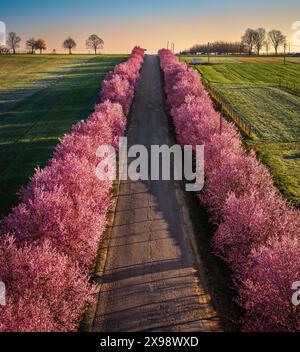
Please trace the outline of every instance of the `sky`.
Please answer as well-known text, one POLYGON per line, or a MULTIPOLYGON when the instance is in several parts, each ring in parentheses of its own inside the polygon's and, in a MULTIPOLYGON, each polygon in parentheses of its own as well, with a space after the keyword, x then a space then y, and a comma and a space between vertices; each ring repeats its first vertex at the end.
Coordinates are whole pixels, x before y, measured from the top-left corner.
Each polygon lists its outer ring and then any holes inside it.
MULTIPOLYGON (((0 0, 0 20, 6 24, 7 32, 14 31, 22 38, 21 49, 24 49, 24 42, 31 37, 41 37, 46 40, 49 53, 54 49, 58 52, 63 52, 62 43, 66 37, 71 36, 77 41, 77 48, 75 53, 87 52, 85 45, 86 38, 91 34, 98 34, 105 42, 103 53, 128 53, 134 45, 139 45, 145 48, 151 53, 156 53, 159 48, 166 47, 168 41, 174 43, 176 51, 184 50, 197 43, 205 43, 216 40, 239 40, 246 28, 254 28, 263 27, 268 30, 279 29, 286 35, 289 43, 293 35, 292 24, 296 21, 300 21, 300 0, 254 0, 248 1, 216 0, 212 1, 196 0, 114 0, 108 1, 96 0, 0 0)), ((292 47, 293 51, 300 51, 300 47, 292 47)))

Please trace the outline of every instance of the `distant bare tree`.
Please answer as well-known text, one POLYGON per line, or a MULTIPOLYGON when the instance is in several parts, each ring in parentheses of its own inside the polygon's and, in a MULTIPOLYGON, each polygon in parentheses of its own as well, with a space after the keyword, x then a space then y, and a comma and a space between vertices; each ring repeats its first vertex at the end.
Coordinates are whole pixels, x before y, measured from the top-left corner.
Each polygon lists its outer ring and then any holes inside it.
POLYGON ((286 42, 286 36, 283 35, 281 31, 272 29, 268 34, 268 36, 272 43, 274 47, 275 51, 275 55, 279 54, 278 53, 278 47, 285 44, 286 42))
POLYGON ((7 54, 9 54, 9 48, 8 48, 5 46, 0 46, 0 55, 7 54))
POLYGON ((243 42, 239 42, 239 54, 245 54, 247 52, 247 48, 246 48, 244 43, 243 42))
MULTIPOLYGON (((230 42, 220 41, 216 41, 211 43, 210 44, 210 52, 219 55, 224 54, 228 55, 233 54, 240 54, 245 52, 245 48, 241 42, 230 42)), ((208 44, 197 44, 193 46, 189 49, 184 52, 194 54, 200 53, 204 53, 203 54, 208 52, 208 44)))
POLYGON ((266 38, 266 39, 263 44, 265 48, 267 55, 269 54, 269 48, 271 43, 269 38, 266 38))
POLYGON ((256 31, 252 29, 248 28, 245 33, 242 37, 241 40, 244 45, 247 46, 249 54, 250 56, 252 53, 253 47, 255 43, 256 31))
POLYGON ((21 38, 14 32, 9 32, 7 38, 7 45, 13 52, 14 55, 16 53, 16 49, 20 47, 19 43, 21 42, 21 38))
POLYGON ((40 38, 36 41, 36 43, 35 48, 40 51, 40 54, 42 54, 42 51, 47 49, 46 42, 44 39, 40 38))
POLYGON ((36 47, 36 40, 34 38, 30 38, 26 41, 26 45, 27 49, 29 49, 31 52, 31 54, 34 54, 34 51, 36 47))
POLYGON ((70 37, 68 37, 63 43, 63 48, 67 49, 69 50, 69 54, 72 54, 72 50, 74 47, 75 49, 77 45, 74 39, 70 37))
POLYGON ((255 31, 254 40, 254 45, 257 51, 258 56, 259 55, 264 43, 266 36, 266 30, 263 28, 259 28, 255 31))
POLYGON ((100 37, 94 34, 92 35, 90 35, 86 42, 87 49, 88 48, 93 49, 95 53, 95 55, 97 54, 97 50, 103 48, 104 42, 100 37))

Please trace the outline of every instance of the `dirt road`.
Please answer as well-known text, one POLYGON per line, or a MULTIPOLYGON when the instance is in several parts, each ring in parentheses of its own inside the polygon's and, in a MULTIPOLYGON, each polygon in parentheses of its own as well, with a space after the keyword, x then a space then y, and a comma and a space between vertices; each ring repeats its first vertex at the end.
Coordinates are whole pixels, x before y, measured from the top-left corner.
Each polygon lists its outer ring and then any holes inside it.
MULTIPOLYGON (((105 269, 101 279, 102 285, 92 329, 97 331, 220 331, 219 320, 211 304, 204 280, 200 261, 193 249, 194 233, 186 209, 184 194, 178 182, 170 181, 125 181, 121 183, 114 224, 112 230, 105 269)), ((168 119, 164 111, 164 99, 158 59, 156 56, 146 56, 142 71, 140 84, 138 88, 130 117, 131 121, 128 133, 128 145, 142 144, 148 147, 153 144, 160 144, 174 145, 174 139, 168 125, 168 119)))

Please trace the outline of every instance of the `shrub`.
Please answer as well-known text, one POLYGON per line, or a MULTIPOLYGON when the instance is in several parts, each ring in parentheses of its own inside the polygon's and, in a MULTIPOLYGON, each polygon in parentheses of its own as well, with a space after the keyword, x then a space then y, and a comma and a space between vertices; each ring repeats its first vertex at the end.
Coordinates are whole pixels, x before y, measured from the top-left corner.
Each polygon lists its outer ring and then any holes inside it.
POLYGON ((0 279, 6 284, 6 306, 0 307, 0 331, 4 332, 65 331, 75 331, 86 304, 92 300, 95 289, 87 284, 87 277, 82 272, 77 265, 69 261, 68 257, 62 255, 47 242, 43 243, 36 247, 28 245, 18 249, 12 236, 5 236, 2 240, 0 246, 0 279))
POLYGON ((298 238, 292 238, 285 236, 282 240, 273 239, 269 240, 265 245, 262 245, 252 251, 248 263, 243 272, 242 280, 239 285, 239 303, 244 309, 246 313, 243 319, 243 329, 246 331, 264 331, 291 332, 300 330, 300 314, 299 307, 293 305, 291 299, 294 292, 292 289, 292 283, 299 280, 300 256, 300 244, 298 238))
POLYGON ((292 238, 297 230, 297 222, 294 220, 297 215, 295 211, 287 207, 285 202, 278 199, 278 194, 274 190, 270 189, 263 200, 259 198, 259 193, 254 191, 239 197, 233 194, 229 195, 224 206, 222 221, 214 237, 214 245, 221 257, 228 262, 235 271, 236 275, 238 274, 242 275, 249 254, 252 248, 265 244, 271 237, 280 240, 285 237, 292 238))
POLYGON ((106 213, 110 203, 110 192, 111 182, 101 181, 96 177, 94 165, 84 157, 80 158, 71 153, 66 155, 64 159, 53 159, 50 164, 43 170, 37 171, 31 182, 21 195, 21 203, 3 220, 7 230, 15 234, 18 243, 49 240, 62 253, 66 254, 74 261, 78 261, 82 267, 92 268, 97 249, 97 244, 106 224, 106 213))

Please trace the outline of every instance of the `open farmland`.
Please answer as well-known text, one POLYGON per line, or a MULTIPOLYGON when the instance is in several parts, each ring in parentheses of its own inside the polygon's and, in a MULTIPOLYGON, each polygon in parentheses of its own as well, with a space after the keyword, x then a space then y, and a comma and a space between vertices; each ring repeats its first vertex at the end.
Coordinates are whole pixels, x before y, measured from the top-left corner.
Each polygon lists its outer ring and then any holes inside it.
POLYGON ((103 55, 99 56, 77 55, 68 56, 64 55, 27 56, 6 56, 0 57, 0 77, 1 81, 0 98, 0 194, 1 198, 0 213, 6 213, 11 206, 16 202, 16 193, 22 185, 26 184, 29 176, 33 174, 34 169, 37 165, 44 166, 58 140, 71 126, 76 120, 85 118, 89 112, 97 98, 97 93, 105 74, 117 64, 125 59, 125 55, 103 55))
MULTIPOLYGON (((279 87, 279 82, 288 82, 298 88, 300 80, 300 58, 287 58, 287 64, 283 65, 283 58, 277 57, 252 58, 240 57, 233 58, 221 57, 213 57, 210 65, 197 65, 196 67, 204 79, 210 86, 234 112, 252 127, 252 139, 245 142, 258 151, 262 160, 271 170, 274 176, 275 182, 283 194, 296 205, 300 205, 300 156, 299 152, 300 146, 300 97, 296 94, 279 87)), ((202 58, 203 64, 208 58, 202 58)), ((190 61, 191 57, 183 59, 190 61)))

